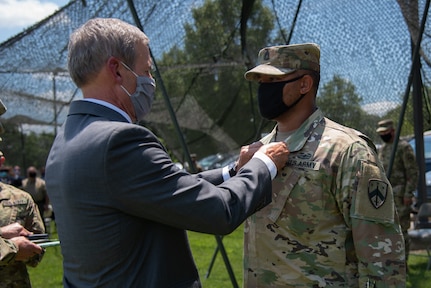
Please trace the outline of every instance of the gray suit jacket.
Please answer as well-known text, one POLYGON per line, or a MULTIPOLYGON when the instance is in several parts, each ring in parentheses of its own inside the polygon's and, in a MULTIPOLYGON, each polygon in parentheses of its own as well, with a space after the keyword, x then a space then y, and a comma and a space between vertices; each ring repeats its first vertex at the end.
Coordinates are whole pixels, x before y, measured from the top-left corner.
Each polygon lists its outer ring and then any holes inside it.
POLYGON ((248 217, 271 201, 271 183, 270 174, 266 166, 261 160, 253 158, 239 172, 237 176, 223 182, 221 169, 209 171, 194 175, 179 170, 173 163, 163 146, 149 130, 141 126, 129 123, 117 112, 101 105, 81 100, 72 102, 67 118, 52 147, 46 165, 46 186, 56 217, 56 222, 64 260, 64 287, 199 287, 199 276, 192 257, 185 230, 222 235, 230 233, 248 217))

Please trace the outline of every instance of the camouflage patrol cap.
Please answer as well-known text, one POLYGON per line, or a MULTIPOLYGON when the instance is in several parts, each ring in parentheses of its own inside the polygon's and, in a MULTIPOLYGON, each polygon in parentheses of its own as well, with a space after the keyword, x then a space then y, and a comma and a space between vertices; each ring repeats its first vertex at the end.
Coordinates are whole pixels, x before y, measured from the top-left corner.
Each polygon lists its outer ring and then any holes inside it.
POLYGON ((258 65, 245 73, 244 78, 250 81, 258 81, 261 75, 265 75, 280 76, 292 73, 297 70, 310 70, 318 72, 320 71, 320 47, 314 43, 307 43, 303 44, 298 44, 275 46, 263 48, 258 55, 258 65))
POLYGON ((387 132, 391 129, 392 129, 394 124, 392 120, 388 119, 380 121, 379 121, 377 125, 378 125, 377 129, 376 130, 377 133, 382 133, 387 132))

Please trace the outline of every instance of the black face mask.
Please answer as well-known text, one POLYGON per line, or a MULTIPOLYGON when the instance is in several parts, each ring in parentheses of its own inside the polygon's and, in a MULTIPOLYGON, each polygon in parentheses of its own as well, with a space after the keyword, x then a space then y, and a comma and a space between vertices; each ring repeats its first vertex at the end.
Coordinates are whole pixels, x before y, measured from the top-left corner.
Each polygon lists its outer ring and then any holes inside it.
POLYGON ((29 172, 28 174, 29 178, 35 178, 36 176, 36 172, 29 172))
POLYGON ((392 135, 391 133, 387 133, 387 134, 380 135, 380 136, 383 142, 384 141, 386 143, 390 142, 391 138, 392 140, 392 135))
POLYGON ((286 105, 283 101, 283 89, 286 84, 296 81, 300 79, 306 75, 302 75, 295 78, 285 81, 280 82, 260 83, 258 90, 258 101, 259 109, 261 116, 267 119, 271 120, 279 116, 287 111, 296 105, 306 94, 302 94, 292 105, 286 105))

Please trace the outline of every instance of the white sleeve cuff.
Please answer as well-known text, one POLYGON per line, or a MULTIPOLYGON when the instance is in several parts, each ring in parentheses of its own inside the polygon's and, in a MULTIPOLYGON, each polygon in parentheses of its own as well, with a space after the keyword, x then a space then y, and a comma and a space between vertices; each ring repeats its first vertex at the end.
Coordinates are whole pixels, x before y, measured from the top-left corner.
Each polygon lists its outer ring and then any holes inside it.
POLYGON ((257 151, 253 156, 252 158, 257 158, 263 161, 266 165, 269 171, 270 171, 272 181, 276 176, 277 174, 277 168, 273 161, 272 161, 270 157, 269 157, 265 154, 261 152, 257 151))
POLYGON ((224 168, 223 166, 222 172, 223 180, 226 181, 231 178, 229 172, 229 166, 225 166, 224 168))

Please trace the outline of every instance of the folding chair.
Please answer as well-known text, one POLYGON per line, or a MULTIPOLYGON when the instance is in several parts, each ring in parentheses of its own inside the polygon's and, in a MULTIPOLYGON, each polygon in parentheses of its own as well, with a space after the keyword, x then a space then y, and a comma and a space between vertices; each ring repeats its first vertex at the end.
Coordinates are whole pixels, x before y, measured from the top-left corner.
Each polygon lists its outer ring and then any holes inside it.
POLYGON ((421 250, 423 249, 427 251, 428 259, 427 270, 429 270, 431 266, 431 203, 424 203, 420 206, 414 225, 414 229, 408 231, 409 236, 411 241, 411 250, 421 250))

